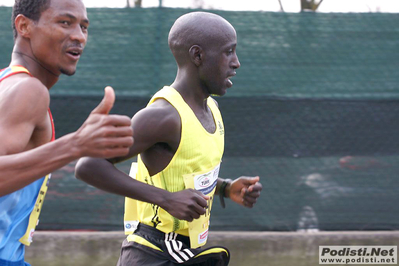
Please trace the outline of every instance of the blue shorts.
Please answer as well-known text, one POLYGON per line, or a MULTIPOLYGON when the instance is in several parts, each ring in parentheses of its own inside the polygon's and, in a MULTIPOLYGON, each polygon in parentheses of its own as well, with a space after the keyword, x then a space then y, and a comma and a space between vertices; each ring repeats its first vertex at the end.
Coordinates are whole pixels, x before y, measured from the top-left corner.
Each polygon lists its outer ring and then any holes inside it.
POLYGON ((11 261, 7 261, 0 259, 0 266, 32 266, 29 263, 25 262, 24 261, 24 260, 12 262, 11 261))

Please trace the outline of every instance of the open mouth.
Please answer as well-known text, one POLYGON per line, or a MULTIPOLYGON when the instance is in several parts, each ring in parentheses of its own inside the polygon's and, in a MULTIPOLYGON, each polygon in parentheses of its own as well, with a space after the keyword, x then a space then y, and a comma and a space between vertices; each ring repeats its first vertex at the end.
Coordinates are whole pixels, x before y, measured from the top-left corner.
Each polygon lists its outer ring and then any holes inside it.
POLYGON ((72 49, 68 49, 66 52, 69 56, 76 60, 77 59, 79 59, 82 53, 82 49, 78 48, 74 48, 72 49))
POLYGON ((232 83, 231 78, 235 76, 235 73, 227 77, 227 79, 228 87, 234 86, 233 85, 233 81, 232 83))
POLYGON ((233 83, 230 79, 232 77, 228 77, 227 79, 228 87, 230 87, 234 84, 233 83))
POLYGON ((76 56, 80 55, 80 53, 78 52, 70 51, 72 52, 67 52, 70 54, 76 56))

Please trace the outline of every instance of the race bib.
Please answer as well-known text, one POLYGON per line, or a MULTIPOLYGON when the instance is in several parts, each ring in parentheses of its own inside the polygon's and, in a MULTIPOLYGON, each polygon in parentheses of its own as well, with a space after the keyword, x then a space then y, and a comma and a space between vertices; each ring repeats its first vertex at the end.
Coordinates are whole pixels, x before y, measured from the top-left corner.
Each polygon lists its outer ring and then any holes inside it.
POLYGON ((209 196, 210 198, 208 201, 208 207, 205 214, 196 219, 189 223, 189 235, 191 248, 196 248, 205 245, 207 240, 208 235, 210 214, 214 195, 219 174, 220 164, 210 170, 189 174, 183 176, 185 185, 187 189, 191 188, 201 192, 205 195, 209 196))

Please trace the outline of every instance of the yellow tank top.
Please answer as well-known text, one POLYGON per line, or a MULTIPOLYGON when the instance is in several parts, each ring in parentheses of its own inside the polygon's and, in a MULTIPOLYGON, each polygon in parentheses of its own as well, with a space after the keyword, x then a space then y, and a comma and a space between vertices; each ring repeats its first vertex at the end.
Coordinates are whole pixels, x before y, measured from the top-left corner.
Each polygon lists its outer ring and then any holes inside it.
POLYGON ((208 106, 212 112, 216 126, 215 133, 210 133, 205 129, 197 118, 192 110, 186 103, 179 93, 172 87, 166 86, 153 96, 148 105, 151 105, 156 99, 166 99, 178 112, 182 120, 181 138, 179 146, 174 156, 168 165, 164 170, 153 176, 149 176, 148 172, 139 155, 137 165, 133 163, 130 175, 140 181, 167 190, 171 192, 175 192, 190 188, 196 189, 211 197, 206 214, 190 223, 186 221, 180 220, 175 218, 157 205, 147 203, 126 198, 125 201, 125 234, 133 233, 137 222, 146 224, 166 233, 175 232, 187 236, 193 237, 191 230, 196 231, 195 238, 199 238, 199 243, 191 245, 200 246, 205 245, 209 224, 209 218, 214 192, 215 192, 219 169, 224 149, 224 130, 222 118, 219 110, 214 100, 210 96, 207 100, 208 106))

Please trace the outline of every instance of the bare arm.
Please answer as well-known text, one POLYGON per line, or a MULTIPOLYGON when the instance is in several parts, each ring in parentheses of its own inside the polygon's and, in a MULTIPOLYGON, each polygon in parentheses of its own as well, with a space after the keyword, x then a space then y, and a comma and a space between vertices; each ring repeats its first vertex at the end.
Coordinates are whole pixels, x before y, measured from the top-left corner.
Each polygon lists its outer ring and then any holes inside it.
POLYGON ((0 103, 0 112, 4 114, 0 120, 0 196, 5 195, 22 188, 47 174, 83 156, 104 157, 112 157, 126 154, 133 141, 129 117, 108 114, 114 103, 114 94, 112 88, 106 89, 106 94, 103 100, 97 108, 93 110, 91 114, 79 130, 50 143, 50 137, 44 121, 49 121, 47 110, 49 105, 49 93, 43 89, 43 85, 35 79, 30 78, 25 82, 19 83, 15 94, 3 94, 0 103))
POLYGON ((207 205, 206 198, 201 193, 194 190, 185 190, 173 193, 167 191, 136 180, 132 178, 116 168, 113 164, 108 161, 103 159, 91 158, 86 157, 79 160, 76 166, 76 176, 80 179, 98 188, 108 192, 120 195, 138 200, 155 204, 159 206, 168 212, 173 216, 179 219, 191 221, 196 218, 205 213, 205 208, 207 205))
POLYGON ((81 158, 76 166, 76 176, 80 179, 96 187, 109 192, 138 200, 155 204, 163 208, 176 218, 190 221, 205 213, 206 201, 208 198, 201 193, 194 190, 185 190, 173 193, 146 184, 131 178, 126 174, 114 167, 112 163, 116 163, 146 152, 157 143, 167 143, 173 149, 177 149, 180 138, 180 118, 173 107, 169 106, 157 101, 152 105, 138 112, 132 119, 132 126, 134 133, 135 142, 131 147, 127 156, 110 159, 109 161, 101 159, 91 158, 81 158))

